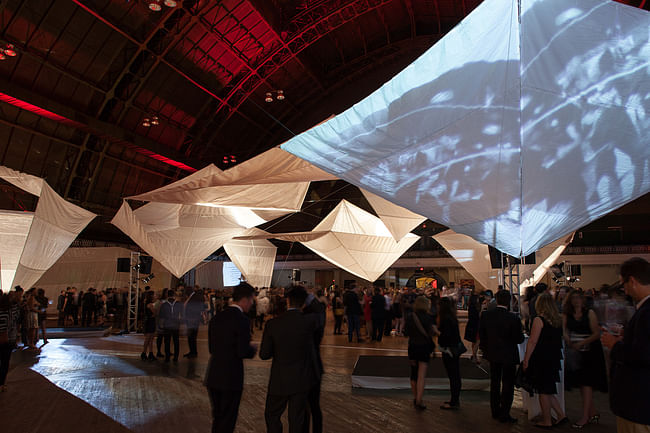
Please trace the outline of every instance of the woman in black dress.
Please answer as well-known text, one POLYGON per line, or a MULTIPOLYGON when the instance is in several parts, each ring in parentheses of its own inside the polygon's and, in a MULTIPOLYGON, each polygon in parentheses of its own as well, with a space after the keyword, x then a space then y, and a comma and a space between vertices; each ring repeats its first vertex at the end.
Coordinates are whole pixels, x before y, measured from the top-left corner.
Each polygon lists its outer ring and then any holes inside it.
POLYGON ((568 420, 556 396, 557 392, 557 384, 560 380, 560 374, 562 354, 562 319, 559 314, 554 300, 551 295, 545 292, 537 297, 535 307, 537 314, 532 323, 530 337, 527 344, 523 365, 525 373, 534 390, 538 394, 541 411, 541 421, 535 425, 542 428, 550 429, 554 426, 551 416, 551 408, 555 411, 559 419, 554 425, 560 425, 566 424, 568 420))
POLYGON ((144 300, 145 307, 144 310, 144 331, 145 337, 141 359, 144 361, 148 360, 152 361, 156 359, 153 354, 153 341, 156 330, 156 322, 154 302, 154 291, 149 289, 146 293, 144 300), (148 352, 148 358, 147 355, 147 350, 148 352))
POLYGON ((460 402, 459 398, 461 389, 460 362, 460 353, 459 349, 462 345, 456 313, 455 303, 450 297, 442 297, 439 302, 438 328, 440 333, 438 340, 438 344, 441 348, 443 361, 450 383, 451 399, 440 406, 441 409, 450 410, 456 410, 460 408, 460 402))
POLYGON ((472 343, 472 361, 478 362, 477 353, 479 347, 478 342, 478 338, 480 314, 481 305, 479 295, 473 291, 468 302, 468 319, 465 330, 464 339, 472 343))
POLYGON ((438 334, 428 313, 430 307, 428 298, 420 295, 415 301, 413 306, 414 312, 406 318, 405 333, 409 338, 408 347, 408 355, 411 366, 410 382, 414 398, 413 403, 415 408, 419 410, 423 410, 427 408, 422 401, 427 368, 431 354, 434 349, 432 337, 438 334))
POLYGON ((569 389, 579 386, 583 401, 583 416, 571 426, 577 429, 582 429, 587 423, 598 423, 600 416, 594 407, 593 394, 593 389, 607 393, 607 379, 605 359, 600 339, 600 331, 597 317, 594 311, 586 307, 586 302, 582 293, 577 290, 571 290, 565 301, 563 309, 563 319, 564 337, 567 349, 565 383, 565 388, 569 389))

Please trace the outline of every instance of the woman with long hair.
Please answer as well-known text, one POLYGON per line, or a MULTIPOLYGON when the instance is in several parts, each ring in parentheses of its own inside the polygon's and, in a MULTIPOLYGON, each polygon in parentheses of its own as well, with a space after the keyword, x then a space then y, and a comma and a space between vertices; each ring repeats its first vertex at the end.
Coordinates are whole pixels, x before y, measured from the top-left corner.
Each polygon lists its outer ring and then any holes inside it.
POLYGON ((550 294, 545 292, 539 295, 535 303, 535 308, 537 315, 532 322, 530 337, 528 341, 523 362, 523 368, 534 390, 538 394, 541 411, 541 420, 536 426, 542 428, 549 429, 556 425, 562 425, 568 422, 565 413, 556 397, 557 391, 557 384, 560 380, 560 374, 562 354, 562 321, 554 300, 550 294), (551 415, 551 409, 553 409, 558 417, 558 421, 554 424, 551 415))
POLYGON ((459 350, 462 345, 456 313, 455 302, 450 297, 444 297, 439 300, 438 323, 438 327, 440 334, 438 338, 438 344, 441 348, 443 361, 450 383, 451 399, 440 406, 441 409, 448 410, 458 410, 460 407, 460 392, 462 386, 460 372, 460 357, 461 351, 459 350))
POLYGON ((405 327, 405 333, 408 337, 408 355, 411 366, 410 383, 414 398, 413 403, 415 408, 419 410, 423 410, 427 407, 422 403, 427 368, 431 354, 435 348, 433 342, 433 336, 439 334, 431 319, 428 313, 430 308, 429 300, 423 296, 416 297, 413 307, 413 313, 407 317, 405 327))
POLYGON ((583 410, 582 417, 571 426, 579 430, 589 423, 598 423, 600 416, 596 410, 593 399, 593 389, 607 393, 608 386, 605 360, 600 338, 601 334, 597 317, 594 311, 587 308, 585 298, 581 292, 575 289, 570 291, 564 302, 563 311, 563 328, 567 351, 566 361, 565 388, 579 387, 583 402, 583 410))
POLYGON ((338 290, 334 292, 331 304, 334 318, 334 335, 342 335, 341 326, 342 328, 343 317, 345 312, 341 294, 338 290))
POLYGON ((144 312, 144 334, 145 338, 143 346, 143 351, 140 358, 144 361, 148 360, 153 362, 155 359, 153 352, 153 339, 156 332, 156 317, 154 304, 155 298, 153 289, 146 292, 144 300, 145 307, 144 312), (148 351, 148 357, 146 356, 148 351))

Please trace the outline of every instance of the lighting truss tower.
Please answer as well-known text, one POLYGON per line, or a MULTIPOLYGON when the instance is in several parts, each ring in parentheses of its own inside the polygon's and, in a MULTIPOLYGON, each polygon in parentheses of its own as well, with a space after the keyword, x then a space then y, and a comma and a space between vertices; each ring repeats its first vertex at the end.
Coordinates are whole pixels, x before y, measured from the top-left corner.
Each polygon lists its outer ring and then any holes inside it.
POLYGON ((137 327, 138 306, 139 294, 140 270, 140 252, 131 252, 130 259, 130 277, 128 297, 127 329, 128 332, 137 332, 137 327))
POLYGON ((504 289, 509 291, 513 297, 511 301, 511 308, 514 304, 514 295, 517 295, 520 302, 521 302, 520 289, 520 284, 519 265, 511 256, 502 253, 502 271, 503 285, 504 289))

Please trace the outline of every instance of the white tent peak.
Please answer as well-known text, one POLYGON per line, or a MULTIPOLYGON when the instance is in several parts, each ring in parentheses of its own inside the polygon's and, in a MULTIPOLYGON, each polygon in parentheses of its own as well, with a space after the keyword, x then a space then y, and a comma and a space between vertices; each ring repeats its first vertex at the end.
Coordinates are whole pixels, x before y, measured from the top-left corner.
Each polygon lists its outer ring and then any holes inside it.
POLYGON ((397 205, 368 191, 361 189, 361 191, 379 217, 386 226, 396 241, 400 240, 408 233, 428 218, 415 213, 403 207, 397 205))
POLYGON ((282 148, 363 189, 514 256, 524 256, 650 191, 650 99, 650 12, 607 0, 486 0, 422 56, 371 95, 334 118, 284 143, 282 148))

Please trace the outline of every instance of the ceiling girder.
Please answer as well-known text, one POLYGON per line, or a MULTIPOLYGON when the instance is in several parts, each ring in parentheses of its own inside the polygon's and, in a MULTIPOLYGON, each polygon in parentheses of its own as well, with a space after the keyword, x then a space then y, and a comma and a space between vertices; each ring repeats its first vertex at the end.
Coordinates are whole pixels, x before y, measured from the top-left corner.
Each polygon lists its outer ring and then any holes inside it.
POLYGON ((294 19, 292 28, 298 29, 289 35, 283 44, 275 46, 266 53, 262 61, 254 68, 254 72, 249 72, 237 83, 227 86, 224 90, 227 94, 220 103, 205 128, 214 132, 206 142, 211 143, 219 132, 224 123, 235 113, 241 105, 263 82, 260 77, 269 77, 306 48, 324 36, 364 14, 377 9, 393 1, 394 0, 336 0, 320 3, 300 14, 294 19), (305 24, 298 28, 299 23, 305 24))
MULTIPOLYGON (((103 137, 112 142, 117 143, 153 158, 169 164, 180 163, 189 171, 195 170, 192 166, 203 166, 197 161, 192 161, 176 151, 157 142, 138 135, 121 127, 97 119, 75 110, 15 84, 0 78, 0 88, 10 89, 11 93, 10 97, 15 98, 20 102, 26 102, 39 108, 55 114, 53 120, 71 126, 84 132, 93 134, 99 137, 103 137)), ((34 112, 40 116, 48 117, 48 113, 34 112)))

